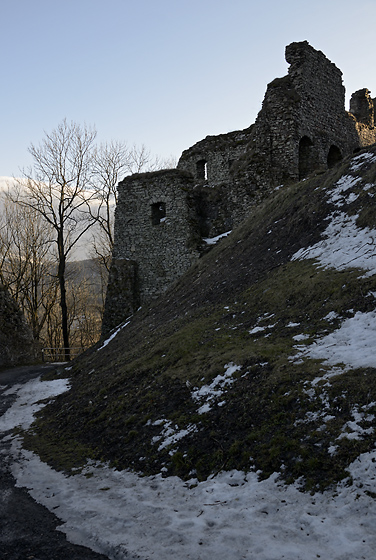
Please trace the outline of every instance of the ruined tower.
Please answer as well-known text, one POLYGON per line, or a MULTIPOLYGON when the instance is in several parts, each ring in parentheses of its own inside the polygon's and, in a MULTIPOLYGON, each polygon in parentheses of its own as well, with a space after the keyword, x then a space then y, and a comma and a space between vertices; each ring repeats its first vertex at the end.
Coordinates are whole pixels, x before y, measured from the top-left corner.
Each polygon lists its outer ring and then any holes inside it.
POLYGON ((209 136, 183 152, 176 169, 127 177, 118 186, 119 199, 115 222, 115 243, 102 332, 108 331, 124 320, 142 304, 146 304, 163 292, 196 261, 205 247, 205 239, 229 231, 247 217, 250 208, 254 207, 277 186, 301 180, 313 173, 333 167, 343 158, 376 141, 374 103, 367 88, 360 90, 351 97, 350 112, 345 111, 345 89, 342 82, 342 73, 325 55, 305 42, 291 43, 286 49, 286 61, 290 64, 288 74, 271 82, 268 86, 262 106, 255 123, 246 129, 217 136, 209 136))

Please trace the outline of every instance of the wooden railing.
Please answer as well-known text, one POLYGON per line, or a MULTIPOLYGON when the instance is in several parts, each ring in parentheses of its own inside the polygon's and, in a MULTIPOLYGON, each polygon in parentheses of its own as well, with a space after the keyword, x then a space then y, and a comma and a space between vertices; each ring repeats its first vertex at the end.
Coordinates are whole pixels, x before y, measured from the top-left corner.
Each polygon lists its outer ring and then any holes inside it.
MULTIPOLYGON (((66 353, 66 348, 42 348, 42 358, 43 362, 51 362, 56 363, 67 362, 66 353)), ((78 347, 69 348, 70 361, 85 351, 85 349, 78 347)))

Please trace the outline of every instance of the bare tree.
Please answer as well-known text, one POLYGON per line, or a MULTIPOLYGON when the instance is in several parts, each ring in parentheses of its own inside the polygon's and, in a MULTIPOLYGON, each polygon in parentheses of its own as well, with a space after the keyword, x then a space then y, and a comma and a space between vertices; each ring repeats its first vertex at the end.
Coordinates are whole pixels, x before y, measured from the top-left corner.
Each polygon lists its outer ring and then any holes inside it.
POLYGON ((91 190, 93 170, 94 142, 97 133, 93 129, 63 120, 58 127, 45 137, 39 146, 31 144, 29 151, 33 159, 33 167, 24 174, 24 179, 19 182, 16 195, 13 199, 19 204, 32 209, 39 214, 46 223, 50 225, 54 233, 53 241, 56 247, 57 259, 57 276, 59 284, 62 333, 66 359, 70 360, 70 350, 66 285, 66 263, 73 250, 84 234, 94 223, 90 205, 95 196, 95 192, 91 190))
POLYGON ((2 227, 0 227, 0 280, 9 290, 23 312, 32 329, 35 340, 39 340, 49 312, 56 300, 57 294, 57 283, 52 271, 56 266, 56 260, 51 252, 52 229, 44 221, 41 216, 32 209, 14 204, 6 197, 3 203, 3 212, 1 217, 2 227))
POLYGON ((132 153, 128 149, 124 142, 113 142, 101 144, 95 151, 94 164, 94 188, 96 195, 96 203, 98 207, 92 206, 92 214, 97 226, 97 232, 93 240, 94 253, 103 263, 107 271, 109 267, 109 255, 111 254, 114 242, 114 210, 117 203, 117 187, 118 183, 130 170, 134 162, 132 153))
POLYGON ((0 281, 5 274, 13 292, 23 308, 33 328, 35 338, 39 338, 43 329, 43 339, 48 339, 50 347, 63 344, 65 350, 65 359, 70 359, 70 343, 80 338, 80 345, 97 338, 99 330, 97 324, 104 304, 105 292, 114 242, 114 211, 117 201, 117 185, 126 175, 174 166, 174 162, 151 156, 150 152, 144 145, 128 147, 124 142, 112 142, 95 146, 96 133, 93 129, 63 120, 57 128, 45 136, 39 145, 30 144, 29 151, 33 159, 33 165, 18 182, 9 199, 15 204, 10 225, 9 216, 3 224, 0 216, 0 281), (91 291, 67 279, 67 264, 72 258, 73 251, 82 237, 94 224, 96 229, 93 239, 93 250, 101 280, 100 289, 96 289, 95 305, 88 295, 91 291), (24 286, 28 274, 34 277, 30 290, 24 286), (41 232, 49 235, 42 245, 38 245, 41 232), (57 288, 59 293, 59 309, 55 305, 57 288), (52 255, 56 260, 51 263, 52 255))
POLYGON ((68 303, 69 303, 70 331, 70 337, 73 345, 81 351, 86 349, 94 344, 99 340, 101 332, 101 322, 102 316, 98 304, 98 296, 95 283, 86 275, 76 275, 76 278, 72 278, 69 283, 70 285, 68 303))
POLYGON ((140 173, 146 171, 153 171, 157 169, 158 163, 158 158, 153 158, 149 149, 143 144, 141 146, 133 145, 129 152, 129 159, 128 174, 140 173))

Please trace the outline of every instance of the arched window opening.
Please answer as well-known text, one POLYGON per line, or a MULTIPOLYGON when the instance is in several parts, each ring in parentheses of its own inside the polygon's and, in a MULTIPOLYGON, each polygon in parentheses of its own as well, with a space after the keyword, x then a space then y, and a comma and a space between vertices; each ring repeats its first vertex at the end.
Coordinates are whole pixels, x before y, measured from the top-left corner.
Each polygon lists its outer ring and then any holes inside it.
POLYGON ((340 150, 337 146, 333 145, 332 145, 329 150, 327 158, 327 162, 328 168, 332 168, 342 160, 342 154, 340 150))
POLYGON ((314 156, 314 149, 312 140, 307 136, 301 138, 299 145, 299 181, 305 178, 316 168, 316 164, 314 156))
POLYGON ((159 202, 157 203, 153 203, 151 206, 151 215, 152 225, 157 225, 165 221, 166 215, 166 204, 163 202, 159 202))
POLYGON ((197 178, 200 180, 205 180, 205 182, 208 178, 207 169, 207 161, 203 159, 201 160, 199 160, 196 165, 197 174, 197 178))

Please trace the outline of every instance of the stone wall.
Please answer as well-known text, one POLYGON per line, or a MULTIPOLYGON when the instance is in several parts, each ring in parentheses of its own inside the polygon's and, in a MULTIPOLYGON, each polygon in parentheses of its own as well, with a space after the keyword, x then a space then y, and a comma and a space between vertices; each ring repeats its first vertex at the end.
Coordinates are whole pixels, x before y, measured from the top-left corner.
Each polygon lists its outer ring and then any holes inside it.
POLYGON ((195 185, 207 184, 213 187, 223 183, 228 183, 231 179, 231 169, 233 165, 244 153, 251 138, 252 130, 252 126, 247 129, 217 136, 208 136, 204 139, 182 153, 176 168, 189 172, 194 179, 195 185))
POLYGON ((35 350, 32 334, 22 314, 4 286, 0 285, 0 368, 19 365, 20 364, 33 362, 35 358, 34 354, 35 350))
MULTIPOLYGON (((119 259, 113 258, 111 263, 106 298, 106 303, 103 316, 102 325, 102 333, 108 332, 115 326, 121 323, 138 309, 141 301, 139 292, 138 273, 138 266, 136 261, 128 259, 119 259)), ((121 227, 121 220, 118 221, 121 227)))
POLYGON ((193 179, 188 173, 175 169, 150 173, 138 174, 127 177, 118 185, 118 202, 115 214, 115 243, 113 253, 113 261, 107 295, 103 331, 107 331, 123 320, 145 301, 149 301, 164 291, 173 281, 184 273, 199 256, 197 247, 199 242, 197 220, 190 207, 187 194, 193 189, 193 179))
MULTIPOLYGON (((361 147, 376 142, 376 133, 370 117, 367 123, 357 126, 357 117, 345 111, 345 89, 342 82, 342 73, 321 51, 317 51, 306 42, 293 43, 286 48, 286 60, 290 65, 287 76, 275 80, 268 85, 262 108, 255 123, 254 131, 253 148, 246 164, 249 176, 255 176, 258 184, 269 185, 276 185, 301 179, 318 170, 324 170, 338 162, 342 158, 351 154, 361 147), (266 170, 260 172, 260 166, 266 170)), ((360 107, 356 114, 363 115, 362 104, 357 95, 352 107, 360 107)))
POLYGON ((203 238, 216 236, 230 230, 246 218, 251 208, 257 206, 276 186, 296 181, 335 165, 343 158, 366 146, 376 142, 374 102, 367 89, 356 91, 351 98, 350 112, 345 111, 345 91, 340 70, 320 52, 304 41, 287 45, 285 56, 290 65, 287 76, 273 80, 268 86, 262 106, 254 125, 246 129, 216 136, 209 136, 183 152, 176 169, 128 177, 119 184, 119 199, 115 222, 115 244, 106 303, 104 332, 122 321, 140 305, 146 303, 160 294, 195 262, 205 248, 203 238))
POLYGON ((370 93, 368 89, 365 88, 352 94, 350 102, 350 112, 355 118, 358 123, 361 123, 370 127, 374 127, 374 100, 370 97, 370 93))

